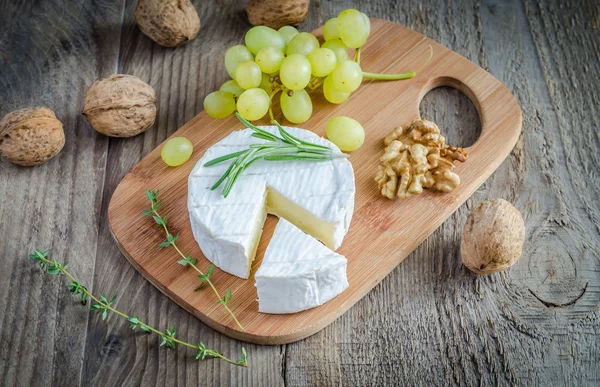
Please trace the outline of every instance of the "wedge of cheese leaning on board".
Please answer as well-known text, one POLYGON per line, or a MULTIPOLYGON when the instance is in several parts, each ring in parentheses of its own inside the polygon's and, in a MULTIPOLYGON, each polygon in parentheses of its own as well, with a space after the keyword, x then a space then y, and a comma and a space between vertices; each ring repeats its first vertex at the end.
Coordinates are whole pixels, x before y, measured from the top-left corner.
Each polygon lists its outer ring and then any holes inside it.
MULTIPOLYGON (((305 141, 330 147, 334 155, 333 160, 316 162, 298 161, 257 161, 239 177, 226 199, 220 189, 210 190, 227 169, 230 161, 205 168, 205 163, 218 157, 247 149, 249 145, 266 141, 252 137, 252 129, 236 131, 209 148, 193 169, 188 180, 188 207, 193 234, 204 255, 219 268, 229 273, 245 279, 249 278, 251 269, 267 214, 273 214, 280 218, 261 265, 255 276, 259 299, 259 311, 266 313, 294 313, 320 305, 336 296, 347 288, 346 258, 333 252, 340 247, 349 228, 354 208, 355 185, 352 165, 334 144, 307 130, 285 127, 289 133, 305 141)), ((278 129, 274 126, 261 128, 276 135, 278 129)))

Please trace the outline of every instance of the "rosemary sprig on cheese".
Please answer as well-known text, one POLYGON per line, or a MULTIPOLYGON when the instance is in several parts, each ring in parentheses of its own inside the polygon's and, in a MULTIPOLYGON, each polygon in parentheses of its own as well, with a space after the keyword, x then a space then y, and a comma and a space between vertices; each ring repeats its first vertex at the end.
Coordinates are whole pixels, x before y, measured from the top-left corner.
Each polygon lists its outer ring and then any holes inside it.
POLYGON ((242 347, 242 358, 238 361, 231 360, 218 352, 214 350, 207 348, 203 342, 196 344, 192 344, 176 338, 176 326, 163 332, 154 328, 140 320, 138 316, 129 315, 118 310, 113 306, 117 298, 117 294, 109 300, 103 295, 97 297, 89 291, 87 287, 83 285, 67 270, 68 264, 63 264, 49 257, 49 252, 36 249, 29 257, 38 263, 44 272, 55 275, 62 274, 69 278, 72 282, 67 285, 70 293, 79 296, 83 305, 87 304, 88 300, 95 303, 91 306, 90 311, 99 312, 103 321, 107 319, 109 312, 126 319, 130 324, 129 328, 133 330, 137 328, 147 333, 154 333, 161 337, 161 341, 160 346, 165 346, 174 350, 178 344, 197 350, 195 359, 217 358, 238 366, 247 367, 247 354, 245 348, 242 347))
POLYGON ((206 273, 199 269, 196 263, 196 259, 192 258, 190 254, 186 255, 180 250, 176 243, 179 237, 179 232, 175 235, 171 234, 167 225, 167 217, 159 215, 158 211, 163 201, 158 199, 159 190, 146 190, 146 196, 151 204, 151 208, 143 212, 143 216, 152 216, 157 225, 163 228, 166 235, 166 240, 157 244, 161 247, 173 247, 181 258, 177 263, 183 266, 191 266, 197 273, 202 283, 194 290, 199 290, 205 283, 209 285, 218 299, 218 304, 221 304, 231 316, 241 330, 245 330, 231 309, 229 308, 228 303, 233 295, 228 287, 223 298, 212 282, 210 278, 214 270, 214 265, 210 266, 206 273))
MULTIPOLYGON (((222 194, 227 197, 236 181, 242 173, 258 160, 275 161, 303 161, 314 162, 331 160, 334 156, 332 149, 326 146, 305 141, 295 137, 288 132, 276 121, 274 122, 278 129, 280 136, 271 133, 257 127, 246 120, 238 113, 236 113, 237 118, 245 125, 253 131, 252 137, 268 141, 267 143, 251 144, 248 149, 232 153, 216 158, 205 163, 204 166, 208 167, 233 159, 232 163, 226 171, 210 189, 214 190, 224 183, 222 194)), ((339 157, 347 157, 340 153, 339 157)))

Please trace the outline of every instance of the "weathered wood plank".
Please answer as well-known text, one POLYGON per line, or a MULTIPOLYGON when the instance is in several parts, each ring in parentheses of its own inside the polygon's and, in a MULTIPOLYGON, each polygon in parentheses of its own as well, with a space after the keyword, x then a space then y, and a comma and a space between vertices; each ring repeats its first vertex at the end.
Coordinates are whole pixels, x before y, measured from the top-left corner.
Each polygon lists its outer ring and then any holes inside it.
MULTIPOLYGON (((94 288, 101 289, 109 294, 119 292, 118 307, 135 314, 152 325, 164 329, 177 325, 178 337, 194 342, 202 340, 211 348, 237 359, 243 345, 248 351, 252 366, 247 370, 214 360, 194 361, 195 352, 181 347, 175 352, 159 347, 159 338, 140 333, 133 334, 126 323, 111 315, 107 323, 94 316, 90 319, 87 340, 82 384, 103 386, 140 385, 148 386, 181 385, 272 385, 281 383, 282 355, 278 347, 264 347, 246 344, 231 339, 214 331, 169 300, 137 273, 119 251, 108 229, 106 210, 112 193, 123 176, 142 158, 181 126, 201 111, 204 96, 220 86, 227 77, 223 63, 223 56, 226 48, 239 42, 249 25, 239 6, 232 4, 223 4, 218 7, 209 2, 194 1, 202 22, 200 37, 177 49, 162 49, 140 32, 135 23, 133 12, 136 2, 131 0, 126 4, 118 72, 135 75, 153 86, 157 93, 158 103, 157 124, 143 135, 129 139, 111 139, 110 143, 99 233, 94 288)), ((157 246, 148 246, 150 252, 157 246)))
POLYGON ((0 212, 2 240, 0 244, 2 268, 0 272, 0 318, 2 326, 0 337, 0 376, 3 385, 79 385, 86 330, 87 309, 68 295, 65 279, 43 274, 26 257, 34 248, 49 249, 58 260, 71 263, 74 272, 84 283, 92 284, 100 210, 108 141, 87 126, 80 114, 85 86, 108 69, 113 69, 117 61, 119 28, 102 31, 104 39, 97 39, 99 32, 109 24, 120 26, 122 8, 119 2, 72 3, 68 7, 64 1, 47 1, 39 3, 25 1, 0 4, 0 23, 3 27, 0 39, 0 111, 2 115, 14 109, 42 105, 52 108, 64 125, 67 141, 64 149, 57 157, 46 164, 35 168, 23 168, 12 165, 5 160, 0 161, 0 212))

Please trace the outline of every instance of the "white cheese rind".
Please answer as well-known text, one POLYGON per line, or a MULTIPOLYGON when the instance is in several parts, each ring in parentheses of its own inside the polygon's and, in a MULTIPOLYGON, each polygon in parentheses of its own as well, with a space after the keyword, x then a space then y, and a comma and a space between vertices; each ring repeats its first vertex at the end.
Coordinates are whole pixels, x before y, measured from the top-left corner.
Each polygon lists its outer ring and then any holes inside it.
POLYGON ((276 314, 295 313, 321 305, 344 291, 348 286, 346 274, 347 262, 346 258, 334 252, 284 219, 280 219, 267 249, 261 265, 255 275, 259 306, 259 312, 276 314))
MULTIPOLYGON (((245 149, 251 144, 267 142, 251 137, 252 130, 248 129, 234 132, 208 149, 193 169, 188 180, 188 207, 193 234, 205 256, 222 270, 242 278, 249 278, 251 265, 257 240, 260 236, 266 212, 284 216, 297 226, 309 232, 335 250, 340 246, 349 228, 354 206, 355 185, 352 165, 335 145, 311 132, 296 128, 285 128, 293 135, 306 141, 330 147, 336 156, 331 161, 319 162, 285 161, 272 162, 261 160, 255 163, 239 177, 227 198, 222 197, 222 186, 215 190, 210 189, 229 166, 230 161, 209 167, 202 166, 208 161, 220 156, 245 149), (280 203, 267 203, 268 191, 278 194, 292 211, 286 214, 280 203), (314 229, 309 229, 312 224, 314 229)), ((262 127, 267 131, 277 133, 276 127, 262 127)))

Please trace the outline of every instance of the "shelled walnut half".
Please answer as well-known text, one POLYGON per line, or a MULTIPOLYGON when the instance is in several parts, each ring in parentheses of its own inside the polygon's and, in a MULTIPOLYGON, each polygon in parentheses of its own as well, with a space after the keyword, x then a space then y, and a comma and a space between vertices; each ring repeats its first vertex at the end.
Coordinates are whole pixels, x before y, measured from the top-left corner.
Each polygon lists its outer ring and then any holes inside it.
POLYGON ((421 193, 424 188, 433 188, 445 192, 450 192, 460 185, 460 178, 454 171, 454 161, 465 162, 468 156, 467 152, 462 148, 446 145, 445 140, 436 124, 428 120, 415 119, 408 126, 394 128, 385 138, 384 143, 386 147, 384 155, 380 158, 381 162, 375 179, 383 196, 392 199, 396 196, 402 199, 421 193))

